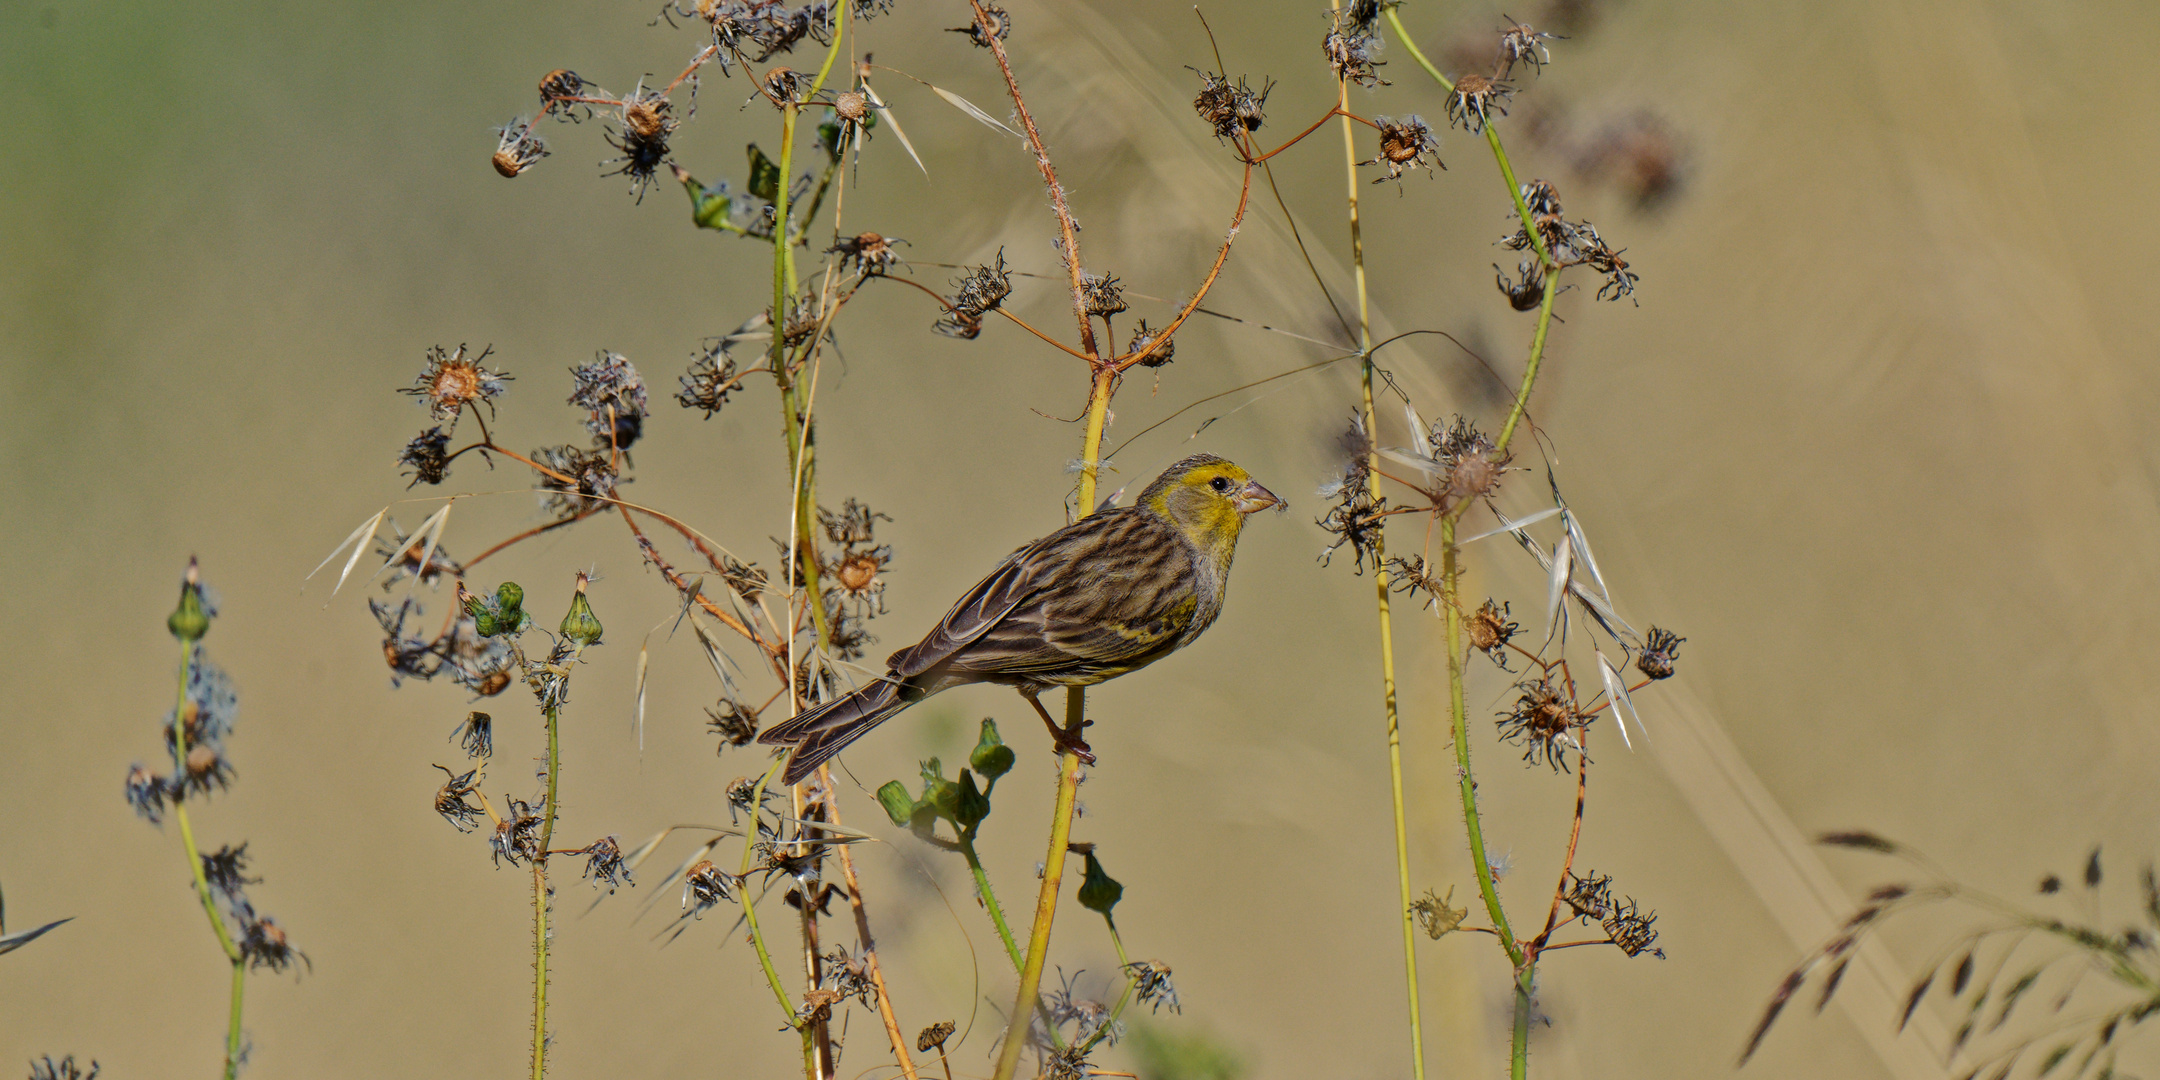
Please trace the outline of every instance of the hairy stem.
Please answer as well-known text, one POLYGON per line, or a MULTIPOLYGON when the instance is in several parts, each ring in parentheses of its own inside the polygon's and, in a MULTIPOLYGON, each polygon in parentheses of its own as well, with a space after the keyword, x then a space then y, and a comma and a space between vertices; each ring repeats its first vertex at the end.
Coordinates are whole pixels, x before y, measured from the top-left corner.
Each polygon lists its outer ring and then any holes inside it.
POLYGON ((969 868, 979 892, 1015 971, 1023 970, 1023 959, 987 875, 974 846, 972 834, 960 839, 958 846, 969 868))
POLYGON ((1526 964, 1526 953, 1516 939, 1498 897, 1484 841, 1470 758, 1464 685, 1464 627, 1458 593, 1459 579, 1458 549, 1455 542, 1455 521, 1451 516, 1441 518, 1442 604, 1446 623, 1451 736, 1454 743, 1459 786, 1466 832, 1480 894, 1503 948, 1519 971, 1526 964))
MULTIPOLYGON (((738 876, 744 879, 740 889, 745 922, 753 947, 769 985, 791 1028, 802 1027, 797 1011, 777 972, 759 925, 755 908, 755 897, 747 880, 760 831, 759 821, 765 789, 784 763, 784 759, 776 759, 755 785, 751 801, 752 824, 745 836, 738 876)), ((811 1063, 813 1072, 815 1061, 813 1056, 811 1063)))
MULTIPOLYGON (((1067 748, 1060 756, 1057 794, 1041 889, 1026 955, 1021 971, 1021 982, 993 1080, 1012 1080, 1026 1039, 1030 1016, 1035 1009, 1061 884, 1077 791, 1080 761, 1076 752, 1067 748)), ((1068 727, 1076 733, 1084 713, 1084 692, 1078 688, 1068 689, 1068 727)))
POLYGON ((1530 984, 1534 974, 1534 968, 1526 968, 1517 977, 1514 989, 1514 1007, 1510 1059, 1510 1080, 1525 1080, 1527 1072, 1528 1046, 1532 997, 1530 984))
MULTIPOLYGON (((174 815, 199 899, 221 947, 233 969, 233 987, 229 1013, 224 1075, 229 1080, 237 1077, 241 1032, 245 958, 217 910, 184 802, 174 800, 174 815)), ((186 723, 189 704, 187 691, 195 647, 193 642, 183 640, 172 729, 175 779, 185 778, 188 749, 186 723)))
POLYGON ((547 876, 549 853, 552 849, 552 834, 556 818, 560 758, 559 751, 559 706, 543 709, 547 734, 546 782, 542 811, 540 850, 531 863, 533 882, 534 936, 533 1036, 531 1070, 532 1080, 541 1080, 545 1073, 547 1040, 547 1001, 549 938, 548 915, 550 903, 550 889, 547 876))
MULTIPOLYGON (((1386 565, 1384 530, 1375 530, 1374 545, 1376 606, 1379 624, 1383 707, 1389 763, 1396 860, 1398 873, 1398 917, 1401 925, 1405 970, 1405 991, 1414 1078, 1424 1080, 1420 995, 1415 949, 1416 930, 1407 847, 1407 825, 1392 633, 1390 576, 1386 565)), ((1361 386, 1364 423, 1368 442, 1368 485, 1375 502, 1381 497, 1381 477, 1374 395, 1374 367, 1369 316, 1369 295, 1363 253, 1355 124, 1348 112, 1347 80, 1338 80, 1337 112, 1341 115, 1345 152, 1348 210, 1361 356, 1361 386)), ((1339 0, 1330 6, 1339 9, 1339 0)))

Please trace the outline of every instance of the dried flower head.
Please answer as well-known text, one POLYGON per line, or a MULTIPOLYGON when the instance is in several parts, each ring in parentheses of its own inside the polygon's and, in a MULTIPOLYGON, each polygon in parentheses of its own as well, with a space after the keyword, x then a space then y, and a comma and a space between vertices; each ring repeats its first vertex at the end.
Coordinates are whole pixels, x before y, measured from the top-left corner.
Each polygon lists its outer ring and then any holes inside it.
POLYGON ((620 167, 607 174, 627 176, 632 180, 632 192, 640 200, 653 181, 660 166, 668 161, 670 150, 668 140, 678 123, 672 114, 672 103, 660 92, 647 90, 642 85, 622 102, 618 114, 618 126, 604 137, 621 155, 602 164, 616 164, 620 167))
POLYGON ((617 837, 611 835, 600 839, 573 853, 583 855, 588 859, 583 875, 597 885, 605 884, 611 893, 622 883, 634 883, 624 861, 617 837))
POLYGON ((492 757, 492 719, 489 713, 474 710, 453 731, 451 738, 458 741, 469 757, 477 759, 492 757))
POLYGON ((1123 298, 1122 287, 1116 277, 1105 274, 1082 273, 1082 306, 1088 315, 1103 318, 1128 310, 1128 306, 1123 298))
POLYGON ((484 813, 483 808, 470 801, 478 782, 479 770, 475 769, 461 774, 440 765, 436 765, 449 779, 438 791, 434 803, 434 810, 461 832, 470 831, 484 813))
POLYGON ((1631 958, 1647 952, 1661 959, 1665 957, 1661 949, 1654 948, 1658 933, 1654 930, 1655 912, 1640 914, 1636 904, 1631 897, 1613 905, 1612 909, 1604 918, 1602 923, 1613 943, 1626 955, 1631 958))
POLYGON ((438 425, 420 433, 409 442, 397 459, 399 465, 409 469, 413 479, 409 488, 423 482, 433 485, 439 484, 446 478, 449 465, 448 450, 450 435, 444 428, 438 425))
POLYGON ((1611 912, 1611 876, 1598 874, 1593 870, 1586 877, 1568 872, 1569 883, 1561 899, 1570 909, 1575 917, 1591 923, 1604 921, 1611 912))
POLYGON ((1528 183, 1521 185, 1520 192, 1526 207, 1535 218, 1562 214, 1562 208, 1556 187, 1549 182, 1541 179, 1535 179, 1528 183))
POLYGON ((1537 259, 1531 258, 1520 261, 1518 268, 1519 280, 1511 280, 1495 263, 1496 286, 1508 299, 1513 309, 1517 311, 1529 311, 1538 309, 1543 302, 1546 282, 1542 267, 1537 259))
POLYGON ((1346 544, 1352 546, 1355 569, 1361 574, 1369 559, 1375 568, 1379 567, 1377 548, 1387 507, 1385 497, 1373 494, 1370 467, 1371 441, 1363 426, 1362 417, 1353 412, 1347 428, 1337 441, 1345 460, 1342 473, 1337 479, 1321 485, 1317 492, 1320 497, 1334 500, 1335 504, 1317 523, 1336 538, 1318 557, 1324 566, 1328 564, 1334 552, 1346 544))
POLYGON ((919 1052, 927 1053, 934 1049, 942 1050, 945 1043, 952 1036, 956 1029, 956 1025, 952 1020, 937 1022, 922 1029, 918 1036, 917 1047, 919 1052))
POLYGON ((1674 674, 1677 649, 1686 639, 1666 630, 1652 626, 1648 633, 1641 649, 1637 654, 1636 667, 1645 675, 1654 680, 1670 678, 1674 674))
POLYGON ((1465 621, 1471 646, 1483 652, 1505 668, 1505 650, 1511 639, 1520 629, 1519 625, 1509 619, 1509 606, 1496 603, 1490 597, 1465 621))
POLYGON ((933 329, 944 335, 971 340, 980 334, 982 316, 997 308, 1012 292, 1011 280, 1000 249, 993 264, 979 266, 955 282, 956 292, 950 303, 951 309, 933 325, 933 329))
POLYGON ((757 733, 758 712, 731 699, 723 698, 715 706, 707 707, 708 731, 719 736, 721 741, 715 753, 724 752, 727 748, 751 745, 757 733))
POLYGON ((1152 348, 1153 350, 1137 361, 1141 366, 1155 368, 1166 366, 1174 360, 1175 343, 1167 337, 1165 331, 1150 328, 1145 318, 1139 321, 1127 347, 1128 355, 1139 354, 1152 348))
POLYGON ((1511 74, 1516 63, 1530 64, 1541 76, 1543 63, 1550 62, 1551 57, 1544 42, 1563 39, 1558 35, 1538 31, 1526 23, 1517 23, 1509 16, 1509 25, 1501 31, 1500 56, 1503 66, 1501 73, 1502 79, 1511 74))
POLYGON ((1329 14, 1331 27, 1323 40, 1323 52, 1337 79, 1356 83, 1368 89, 1389 84, 1374 69, 1385 64, 1375 59, 1381 49, 1382 39, 1375 31, 1374 20, 1360 17, 1367 10, 1377 11, 1378 2, 1367 2, 1333 10, 1329 14))
POLYGON ((97 1080, 102 1068, 96 1060, 91 1060, 88 1072, 84 1072, 77 1064, 73 1055, 68 1055, 56 1062, 48 1054, 32 1062, 28 1080, 97 1080))
POLYGON ((608 505, 621 478, 609 455, 603 452, 590 452, 568 445, 536 449, 530 456, 547 471, 536 469, 543 506, 558 518, 565 520, 604 508, 608 505))
POLYGON ((1410 910, 1430 938, 1437 939, 1457 930, 1468 916, 1468 907, 1456 908, 1451 905, 1453 886, 1444 898, 1428 888, 1425 896, 1410 904, 1410 910))
POLYGON ((238 848, 223 844, 217 851, 200 855, 206 883, 225 898, 228 904, 237 907, 245 907, 245 886, 261 883, 261 878, 247 876, 248 860, 247 845, 244 841, 238 848))
POLYGON ((484 348, 477 356, 468 357, 468 347, 462 344, 452 353, 438 346, 429 350, 424 368, 411 387, 401 388, 400 392, 415 396, 427 406, 435 419, 452 425, 469 405, 488 404, 492 415, 493 401, 503 393, 511 377, 501 372, 487 370, 482 363, 491 353, 491 347, 484 348))
POLYGON ((722 903, 732 902, 735 888, 740 886, 742 879, 718 868, 711 860, 700 860, 685 876, 683 907, 692 916, 700 915, 705 911, 722 903))
POLYGON ((138 762, 131 767, 125 783, 125 794, 127 801, 141 817, 152 824, 160 824, 169 794, 168 783, 165 778, 154 773, 138 762))
POLYGON ((950 32, 964 33, 975 46, 989 48, 993 40, 1003 40, 1009 37, 1011 29, 1011 18, 1007 11, 1000 6, 982 5, 980 17, 965 27, 952 28, 950 32))
POLYGON ((870 115, 872 106, 867 95, 860 90, 847 90, 834 95, 831 104, 834 113, 840 120, 852 123, 860 122, 870 115))
POLYGON ((642 434, 642 421, 649 413, 646 388, 634 366, 623 355, 602 349, 594 361, 571 369, 574 387, 568 401, 570 405, 587 410, 586 429, 594 434, 597 448, 628 449, 642 434))
POLYGON ((498 822, 490 839, 491 852, 497 863, 508 860, 513 866, 530 862, 539 857, 542 852, 540 838, 543 820, 535 805, 505 795, 506 816, 498 822))
POLYGON ((908 243, 904 239, 883 236, 874 232, 865 232, 854 237, 841 239, 826 252, 841 255, 840 266, 844 271, 851 263, 863 277, 881 276, 901 261, 892 245, 908 243))
POLYGON ((1432 434, 1435 456, 1442 469, 1445 483, 1442 496, 1450 504, 1491 494, 1503 479, 1510 456, 1497 451, 1495 444, 1466 417, 1458 415, 1445 429, 1436 427, 1432 434))
POLYGON ((1380 152, 1375 158, 1358 164, 1363 165, 1379 164, 1386 168, 1387 176, 1375 178, 1374 183, 1398 179, 1407 168, 1424 166, 1430 175, 1433 166, 1446 167, 1438 158, 1439 143, 1437 137, 1420 117, 1412 114, 1398 121, 1382 116, 1375 119, 1380 131, 1380 152))
POLYGON ((175 802, 188 795, 206 795, 213 790, 228 790, 235 776, 231 765, 214 745, 204 744, 190 747, 184 759, 183 767, 177 777, 171 796, 175 802))
POLYGON ((531 120, 521 118, 498 128, 498 145, 490 160, 496 171, 505 178, 514 178, 550 153, 544 142, 533 130, 531 120))
POLYGON ((556 69, 543 76, 538 85, 540 98, 544 106, 554 106, 569 98, 582 96, 586 83, 576 72, 565 69, 556 69))
POLYGON ((1167 1006, 1173 1013, 1181 1013, 1181 1002, 1172 980, 1172 970, 1168 965, 1155 960, 1124 964, 1123 969, 1131 980, 1136 998, 1142 1003, 1150 1005, 1151 1013, 1167 1006))
POLYGON ((296 962, 312 964, 305 955, 291 946, 284 930, 268 917, 250 919, 244 927, 238 947, 250 970, 268 970, 281 973, 291 968, 296 962))
POLYGON ((1203 87, 1193 102, 1196 113, 1211 126, 1219 140, 1228 139, 1236 142, 1245 133, 1258 129, 1263 124, 1265 100, 1272 88, 1271 79, 1255 94, 1242 75, 1234 85, 1223 75, 1191 69, 1203 79, 1203 87))
POLYGON ((1513 92, 1513 87, 1508 83, 1474 73, 1462 75, 1446 100, 1446 109, 1451 123, 1459 124, 1467 131, 1473 134, 1481 133, 1495 112, 1506 116, 1506 102, 1513 92))
POLYGON ((680 377, 681 388, 675 398, 683 407, 700 409, 708 419, 725 405, 728 395, 740 385, 735 362, 727 352, 725 339, 707 339, 696 355, 687 373, 680 377))
POLYGON ((1571 729, 1588 726, 1595 714, 1583 713, 1553 686, 1548 676, 1519 683, 1520 696, 1513 707, 1500 715, 1498 722, 1502 739, 1511 744, 1525 747, 1524 760, 1533 764, 1542 759, 1556 771, 1567 769, 1565 755, 1570 750, 1580 750, 1581 746, 1571 729))

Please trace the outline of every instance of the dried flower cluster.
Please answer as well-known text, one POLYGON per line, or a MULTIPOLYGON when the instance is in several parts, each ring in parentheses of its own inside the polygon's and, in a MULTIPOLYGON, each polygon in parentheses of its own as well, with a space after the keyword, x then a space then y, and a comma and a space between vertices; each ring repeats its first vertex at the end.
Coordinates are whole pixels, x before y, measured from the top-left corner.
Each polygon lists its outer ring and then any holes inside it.
POLYGON ((1631 271, 1620 250, 1611 249, 1588 221, 1569 221, 1563 218, 1556 189, 1547 181, 1535 180, 1523 186, 1522 195, 1539 232, 1535 242, 1526 228, 1518 227, 1515 232, 1501 239, 1501 245, 1517 251, 1531 250, 1540 242, 1561 269, 1583 264, 1606 278, 1595 295, 1601 300, 1632 299, 1638 275, 1631 271))
POLYGON ((1368 89, 1390 84, 1374 70, 1385 63, 1377 60, 1383 42, 1378 32, 1377 22, 1381 8, 1381 0, 1353 0, 1353 2, 1329 12, 1329 29, 1322 43, 1322 50, 1336 79, 1355 83, 1368 89))
POLYGON ((1234 85, 1223 75, 1195 70, 1204 84, 1193 104, 1196 112, 1213 130, 1218 140, 1240 141, 1248 133, 1262 127, 1266 99, 1274 84, 1269 79, 1257 93, 1251 90, 1245 78, 1241 76, 1234 85))
POLYGON ((1397 180, 1407 168, 1424 167, 1430 176, 1433 167, 1447 168, 1438 158, 1439 142, 1437 137, 1420 117, 1411 115, 1398 120, 1383 116, 1374 118, 1380 132, 1379 155, 1359 165, 1382 165, 1386 170, 1386 176, 1375 178, 1374 183, 1397 180))
POLYGON ((956 291, 949 303, 951 308, 932 325, 935 331, 946 336, 970 340, 980 335, 982 316, 999 307, 1012 291, 1011 278, 1000 249, 993 264, 979 266, 955 282, 956 291))

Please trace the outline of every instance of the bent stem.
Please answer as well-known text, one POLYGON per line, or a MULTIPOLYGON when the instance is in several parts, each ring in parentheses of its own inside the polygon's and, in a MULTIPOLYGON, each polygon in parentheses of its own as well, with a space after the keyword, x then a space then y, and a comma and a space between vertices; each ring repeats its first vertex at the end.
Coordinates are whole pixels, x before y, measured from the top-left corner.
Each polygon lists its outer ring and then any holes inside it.
MULTIPOLYGON (((1383 705, 1389 763, 1396 860, 1398 872, 1398 917, 1401 924, 1405 972, 1405 989, 1414 1078, 1424 1080, 1420 998, 1415 950, 1416 930, 1407 848, 1406 810, 1392 634, 1390 577, 1386 565, 1384 530, 1376 530, 1374 542, 1376 607, 1379 623, 1383 705)), ((1363 256, 1355 125, 1348 109, 1347 80, 1338 80, 1337 113, 1341 116, 1344 139, 1352 261, 1357 295, 1363 417, 1368 441, 1367 479, 1371 496, 1376 501, 1382 497, 1373 386, 1374 370, 1369 318, 1369 297, 1363 256)), ((1330 5, 1339 10, 1340 0, 1330 5)))
MULTIPOLYGON (((232 968, 232 982, 226 1043, 224 1075, 227 1080, 235 1080, 239 1064, 245 969, 245 958, 217 910, 184 802, 175 799, 173 807, 183 846, 200 901, 220 945, 232 968)), ((183 641, 172 730, 174 751, 175 777, 185 776, 188 751, 186 721, 189 702, 187 691, 195 647, 192 641, 183 641)))

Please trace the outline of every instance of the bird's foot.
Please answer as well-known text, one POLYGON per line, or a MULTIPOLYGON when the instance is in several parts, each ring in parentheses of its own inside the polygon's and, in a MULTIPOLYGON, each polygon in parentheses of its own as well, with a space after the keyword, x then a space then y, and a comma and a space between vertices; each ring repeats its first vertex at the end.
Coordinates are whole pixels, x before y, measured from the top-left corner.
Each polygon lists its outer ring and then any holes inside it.
MULTIPOLYGON (((1052 727, 1053 740, 1060 753, 1069 752, 1078 757, 1080 761, 1091 766, 1096 765, 1096 759, 1077 729, 1052 727)), ((1083 721, 1083 727, 1093 721, 1083 721)))

